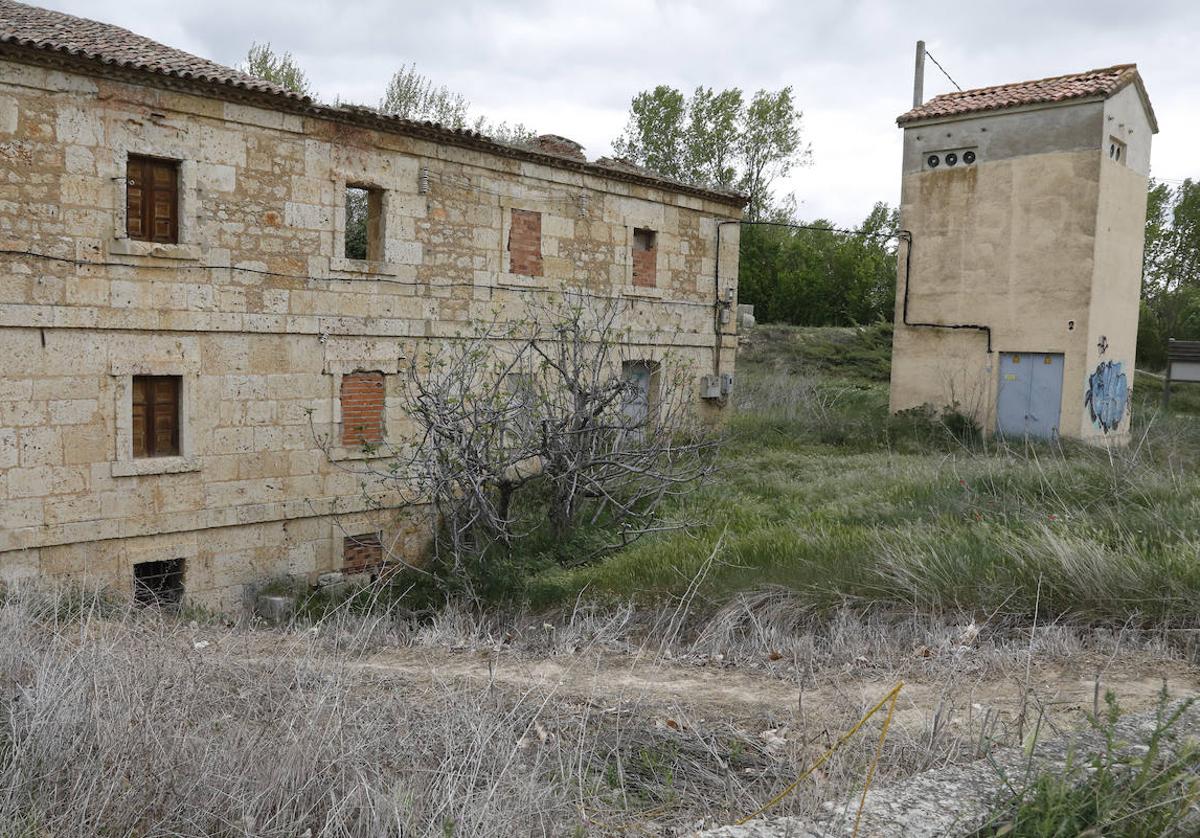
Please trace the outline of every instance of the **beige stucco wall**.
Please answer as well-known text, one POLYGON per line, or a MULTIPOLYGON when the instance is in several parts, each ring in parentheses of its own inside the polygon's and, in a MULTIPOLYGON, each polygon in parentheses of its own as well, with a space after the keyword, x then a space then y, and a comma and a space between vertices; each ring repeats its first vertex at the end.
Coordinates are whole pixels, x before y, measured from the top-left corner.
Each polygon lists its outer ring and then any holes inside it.
MULTIPOLYGON (((339 375, 363 368, 398 376, 429 341, 460 332, 481 318, 525 316, 530 298, 567 285, 626 300, 630 357, 671 358, 695 379, 713 369, 716 222, 740 215, 735 207, 686 194, 343 124, 126 83, 0 61, 0 249, 48 254, 65 262, 0 252, 0 581, 46 574, 130 587, 135 561, 186 558, 189 597, 220 608, 239 605, 246 585, 280 573, 311 574, 340 566, 340 535, 381 528, 401 552, 417 550, 421 528, 363 500, 359 480, 322 452, 319 437, 337 430, 339 375), (181 159, 182 214, 179 246, 154 247, 123 239, 123 161, 131 151, 181 159), (184 451, 168 463, 148 466, 122 449, 129 375, 180 374, 184 382, 184 451), (367 267, 341 259, 345 182, 369 182, 385 189, 385 259, 367 267), (507 273, 506 227, 512 207, 541 210, 546 277, 530 278, 507 273), (634 289, 629 278, 629 236, 635 225, 658 230, 658 289, 634 289), (423 166, 431 179, 428 195, 417 190, 423 166)), ((721 287, 736 293, 738 225, 722 228, 721 287)), ((389 389, 388 434, 395 439, 407 429, 394 389, 389 389)), ((732 373, 736 341, 732 317, 722 336, 721 368, 732 373)), ((716 416, 720 409, 697 399, 698 409, 716 416)))
POLYGON ((1088 376, 1096 367, 1095 345, 1099 332, 1116 338, 1132 369, 1145 199, 1145 178, 1134 169, 1102 159, 1100 142, 1106 115, 1104 102, 1087 102, 1047 109, 993 115, 906 128, 900 225, 912 233, 911 275, 907 275, 901 245, 890 400, 893 412, 927 404, 939 409, 957 404, 989 433, 995 429, 1000 352, 1063 353, 1065 362, 1060 431, 1064 436, 1094 436, 1096 432, 1084 403, 1088 376), (928 169, 921 164, 929 150, 977 147, 979 161, 970 167, 928 169), (970 324, 991 327, 991 354, 983 331, 912 327, 903 325, 906 282, 909 323, 970 324))
POLYGON ((1134 377, 1147 196, 1151 135, 1137 91, 1132 85, 1105 102, 1105 119, 1101 134, 1100 179, 1091 310, 1087 348, 1086 379, 1077 383, 1073 397, 1085 399, 1092 375, 1106 376, 1110 382, 1122 377, 1130 395, 1122 418, 1115 427, 1105 428, 1089 409, 1083 411, 1078 435, 1099 442, 1125 442, 1128 438, 1134 377), (1120 137, 1126 144, 1124 160, 1112 161, 1106 153, 1109 137, 1120 137))

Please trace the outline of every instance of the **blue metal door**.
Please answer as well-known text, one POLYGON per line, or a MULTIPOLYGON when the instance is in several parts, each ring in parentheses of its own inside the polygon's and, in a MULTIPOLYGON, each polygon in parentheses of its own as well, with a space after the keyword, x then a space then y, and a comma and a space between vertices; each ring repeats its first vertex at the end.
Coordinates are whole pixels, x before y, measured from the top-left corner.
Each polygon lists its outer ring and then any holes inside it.
POLYGON ((1064 355, 1054 353, 1001 353, 999 390, 997 404, 997 432, 1003 436, 1049 438, 1057 437, 1061 410, 1064 355))

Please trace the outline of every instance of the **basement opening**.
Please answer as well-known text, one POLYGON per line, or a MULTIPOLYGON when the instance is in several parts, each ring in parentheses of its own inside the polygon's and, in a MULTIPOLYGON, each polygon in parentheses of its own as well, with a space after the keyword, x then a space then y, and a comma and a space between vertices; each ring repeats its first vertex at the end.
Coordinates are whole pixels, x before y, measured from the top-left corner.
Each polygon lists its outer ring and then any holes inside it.
POLYGON ((142 562, 134 565, 134 595, 136 603, 147 606, 175 606, 181 602, 184 591, 185 559, 171 559, 142 562))

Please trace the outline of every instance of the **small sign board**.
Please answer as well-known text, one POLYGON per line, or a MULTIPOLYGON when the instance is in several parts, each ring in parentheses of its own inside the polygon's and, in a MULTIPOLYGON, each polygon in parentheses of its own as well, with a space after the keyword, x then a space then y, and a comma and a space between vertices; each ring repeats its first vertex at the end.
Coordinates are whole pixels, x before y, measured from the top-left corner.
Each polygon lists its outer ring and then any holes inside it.
POLYGON ((1200 382, 1200 341, 1186 341, 1169 339, 1167 349, 1167 372, 1163 390, 1163 401, 1164 407, 1169 403, 1171 383, 1180 382, 1195 383, 1200 382))

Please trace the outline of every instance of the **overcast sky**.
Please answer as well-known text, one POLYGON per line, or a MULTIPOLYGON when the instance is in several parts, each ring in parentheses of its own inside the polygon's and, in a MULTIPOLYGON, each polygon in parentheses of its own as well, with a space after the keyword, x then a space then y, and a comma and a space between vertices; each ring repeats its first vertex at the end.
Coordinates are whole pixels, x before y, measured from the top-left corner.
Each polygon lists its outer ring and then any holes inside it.
MULTIPOLYGON (((795 193, 802 216, 857 224, 878 199, 895 204, 899 193, 900 134, 893 119, 911 106, 914 42, 919 38, 964 89, 1131 62, 1138 63, 1161 126, 1153 148, 1153 174, 1163 180, 1200 176, 1200 18, 1200 4, 1194 0, 949 3, 755 0, 656 2, 652 0, 492 0, 402 0, 211 0, 169 4, 156 0, 43 0, 38 4, 121 25, 155 39, 226 64, 239 63, 252 41, 266 41, 295 55, 323 98, 376 104, 393 70, 414 61, 421 72, 467 96, 477 114, 575 138, 592 158, 604 155, 625 124, 629 101, 636 92, 664 83, 689 91, 698 85, 746 89, 794 87, 814 161, 784 185, 795 193)), ((926 97, 953 88, 931 64, 926 71, 926 97)))

